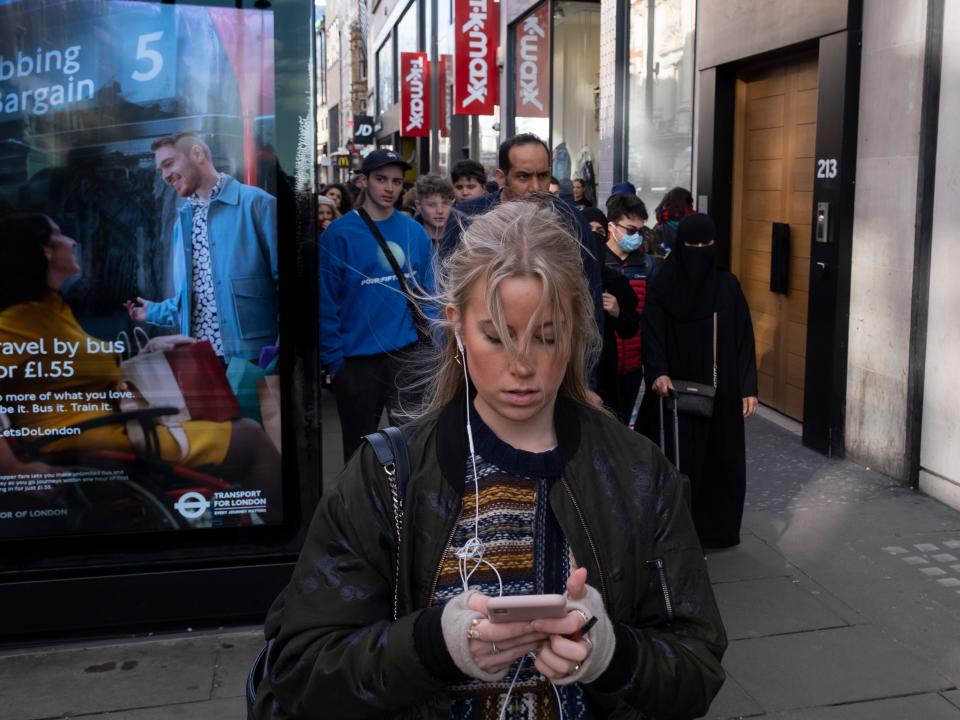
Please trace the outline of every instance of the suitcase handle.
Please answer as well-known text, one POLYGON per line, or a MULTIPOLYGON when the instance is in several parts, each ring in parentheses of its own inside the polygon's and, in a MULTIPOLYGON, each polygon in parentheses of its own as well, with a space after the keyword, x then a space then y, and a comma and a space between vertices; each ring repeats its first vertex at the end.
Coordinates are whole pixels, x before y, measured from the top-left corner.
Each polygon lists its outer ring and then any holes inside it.
MULTIPOLYGON (((673 463, 677 471, 680 472, 679 451, 679 423, 678 404, 676 392, 672 388, 668 390, 668 396, 672 410, 673 418, 673 444, 674 456, 673 463)), ((660 410, 660 445, 662 452, 666 453, 666 445, 664 413, 664 396, 659 396, 660 410)))

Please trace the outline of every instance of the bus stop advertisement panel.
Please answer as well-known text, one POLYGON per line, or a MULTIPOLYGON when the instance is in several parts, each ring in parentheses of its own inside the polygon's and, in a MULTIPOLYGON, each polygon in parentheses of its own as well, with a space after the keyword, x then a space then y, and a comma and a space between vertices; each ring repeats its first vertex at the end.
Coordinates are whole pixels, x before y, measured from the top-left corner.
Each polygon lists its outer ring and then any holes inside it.
MULTIPOLYGON (((299 413, 283 402, 283 389, 304 353, 303 338, 287 343, 280 338, 285 284, 298 285, 296 249, 313 231, 297 220, 278 222, 278 204, 298 206, 311 189, 280 170, 281 162, 297 163, 296 150, 277 143, 277 125, 292 120, 277 111, 275 85, 301 83, 309 92, 309 44, 287 65, 294 77, 277 77, 274 25, 295 20, 294 2, 265 3, 268 9, 236 9, 233 3, 179 4, 94 0, 61 1, 0 2, 0 272, 6 275, 0 283, 0 548, 0 598, 8 579, 20 589, 7 599, 24 600, 24 578, 84 580, 91 599, 98 593, 82 568, 148 577, 161 565, 216 574, 215 567, 275 566, 271 592, 288 565, 302 521, 297 457, 284 457, 285 433, 303 431, 299 413)), ((268 594, 223 608, 223 617, 257 611, 268 594)), ((58 625, 45 620, 27 628, 57 633, 58 625)), ((135 612, 118 624, 140 622, 135 612)))

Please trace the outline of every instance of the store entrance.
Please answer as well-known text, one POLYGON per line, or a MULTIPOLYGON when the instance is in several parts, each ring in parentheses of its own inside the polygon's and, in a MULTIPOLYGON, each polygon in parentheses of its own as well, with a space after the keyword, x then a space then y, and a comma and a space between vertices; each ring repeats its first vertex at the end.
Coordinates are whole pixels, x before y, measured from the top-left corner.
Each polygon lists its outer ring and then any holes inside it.
POLYGON ((566 185, 574 180, 582 180, 586 199, 592 204, 596 204, 597 163, 599 144, 600 3, 561 1, 553 4, 553 82, 551 142, 554 174, 560 182, 562 194, 566 189, 566 185))
POLYGON ((816 55, 746 69, 738 75, 736 86, 733 199, 731 233, 731 268, 740 280, 751 311, 756 341, 760 401, 796 420, 803 421, 813 203, 818 85, 818 63, 816 55), (784 281, 772 292, 771 275, 784 281), (774 235, 779 234, 779 245, 774 253, 774 235))
POLYGON ((512 50, 510 72, 513 134, 534 133, 549 144, 553 158, 552 173, 559 182, 561 196, 579 203, 596 204, 599 148, 600 24, 600 3, 575 0, 561 0, 557 2, 537 4, 511 24, 508 43, 512 50), (574 180, 583 182, 574 191, 574 180))

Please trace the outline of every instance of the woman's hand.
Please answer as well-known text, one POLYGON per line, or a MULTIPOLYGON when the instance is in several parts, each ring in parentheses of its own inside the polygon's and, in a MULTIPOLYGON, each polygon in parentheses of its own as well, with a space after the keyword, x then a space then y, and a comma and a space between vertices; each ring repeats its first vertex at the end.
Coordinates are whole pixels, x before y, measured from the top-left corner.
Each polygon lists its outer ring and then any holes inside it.
POLYGON ((654 381, 651 387, 654 392, 662 397, 666 397, 670 391, 674 389, 671 379, 666 375, 662 375, 654 381))
POLYGON ((758 406, 758 398, 754 396, 742 398, 743 414, 743 418, 749 418, 756 414, 758 406))
MULTIPOLYGON (((571 610, 563 619, 546 619, 533 621, 533 628, 549 633, 549 638, 540 645, 535 666, 540 673, 552 680, 561 680, 580 670, 592 650, 592 642, 587 634, 577 641, 569 637, 580 631, 588 619, 581 610, 571 610)), ((587 570, 579 567, 570 577, 567 582, 567 596, 569 600, 581 601, 587 596, 586 586, 587 570)))
POLYGON ((548 636, 543 632, 534 631, 528 621, 501 623, 493 623, 486 619, 489 615, 487 604, 489 597, 480 593, 474 593, 469 596, 468 607, 484 616, 471 624, 469 631, 470 638, 469 649, 475 663, 483 670, 490 673, 497 673, 508 667, 517 659, 537 649, 548 636))
POLYGON ((602 295, 602 299, 604 311, 611 315, 614 318, 618 318, 620 311, 618 302, 615 296, 609 293, 604 292, 602 295))

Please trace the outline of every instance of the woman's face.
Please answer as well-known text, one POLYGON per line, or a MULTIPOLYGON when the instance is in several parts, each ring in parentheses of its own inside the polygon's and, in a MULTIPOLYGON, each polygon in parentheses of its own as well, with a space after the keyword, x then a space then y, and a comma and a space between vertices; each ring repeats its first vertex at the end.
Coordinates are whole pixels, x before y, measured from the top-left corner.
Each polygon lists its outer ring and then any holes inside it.
POLYGON ((575 200, 581 200, 583 197, 584 189, 584 185, 582 181, 578 180, 574 180, 572 184, 573 186, 573 195, 575 200))
MULTIPOLYGON (((462 318, 452 306, 447 308, 447 319, 458 320, 470 378, 477 392, 475 407, 482 418, 501 439, 508 440, 516 429, 523 426, 526 431, 532 426, 552 427, 555 401, 566 371, 568 355, 557 350, 555 319, 548 305, 533 333, 528 351, 522 359, 513 360, 498 337, 496 329, 487 311, 485 284, 479 281, 471 289, 462 318)), ((532 320, 542 296, 542 282, 537 278, 516 277, 503 280, 499 289, 505 320, 512 339, 516 342, 521 340, 532 320)))
POLYGON ((48 280, 51 288, 56 289, 68 278, 80 272, 80 268, 76 258, 75 249, 77 244, 75 240, 64 234, 56 223, 50 220, 51 234, 48 243, 43 249, 48 261, 48 280))
POLYGON ((340 208, 342 207, 342 194, 339 188, 328 188, 324 194, 332 200, 333 200, 337 207, 340 208))
POLYGON ((333 220, 333 210, 329 205, 322 204, 318 205, 317 214, 318 221, 324 228, 331 221, 333 220))

